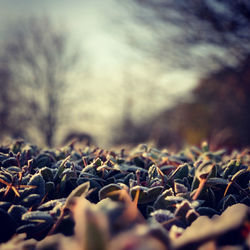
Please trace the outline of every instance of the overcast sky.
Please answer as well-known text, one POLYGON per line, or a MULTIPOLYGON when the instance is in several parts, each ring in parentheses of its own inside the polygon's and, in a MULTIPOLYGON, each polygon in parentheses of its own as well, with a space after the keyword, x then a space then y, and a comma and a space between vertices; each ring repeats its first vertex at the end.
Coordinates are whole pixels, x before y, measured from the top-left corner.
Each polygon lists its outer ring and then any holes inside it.
POLYGON ((115 22, 115 19, 123 18, 128 16, 124 9, 118 5, 118 1, 114 0, 92 0, 90 1, 84 0, 8 0, 0 0, 0 30, 8 29, 8 24, 20 18, 29 16, 45 14, 53 17, 54 20, 66 28, 81 47, 82 46, 87 49, 93 58, 94 56, 99 65, 107 67, 117 65, 117 61, 121 62, 123 58, 127 56, 127 52, 124 45, 119 36, 119 34, 115 34, 114 27, 112 27, 112 22, 115 22))
MULTIPOLYGON (((131 70, 130 77, 135 72, 149 73, 152 69, 152 76, 145 75, 141 77, 149 80, 154 78, 152 67, 148 65, 146 59, 140 60, 138 55, 129 47, 122 36, 123 34, 124 24, 131 23, 131 13, 128 13, 121 1, 115 0, 10 0, 0 0, 0 40, 4 39, 9 31, 10 24, 12 25, 21 18, 37 15, 49 15, 59 25, 66 29, 72 37, 74 44, 82 49, 84 58, 84 53, 87 52, 87 59, 91 69, 92 75, 88 82, 96 96, 90 98, 85 106, 89 110, 94 109, 96 114, 94 122, 86 123, 82 126, 86 130, 90 129, 95 130, 101 141, 105 142, 107 135, 110 131, 110 121, 112 122, 115 117, 121 115, 124 101, 122 98, 128 94, 124 93, 118 93, 119 89, 124 92, 126 91, 124 87, 124 75, 131 70), (102 123, 95 121, 99 119, 99 112, 102 112, 102 123)), ((169 74, 164 78, 166 82, 165 86, 169 86, 168 91, 170 95, 178 93, 181 94, 185 93, 194 85, 195 79, 194 75, 190 72, 186 75, 174 72, 169 74), (183 78, 185 78, 185 84, 183 84, 183 78)), ((139 116, 144 111, 139 108, 149 103, 147 99, 140 97, 135 104, 135 116, 139 116)), ((166 98, 163 102, 159 101, 154 105, 160 109, 165 107, 167 103, 166 98)), ((79 84, 84 81, 80 73, 78 77, 79 84)), ((141 88, 144 94, 143 84, 141 88)))

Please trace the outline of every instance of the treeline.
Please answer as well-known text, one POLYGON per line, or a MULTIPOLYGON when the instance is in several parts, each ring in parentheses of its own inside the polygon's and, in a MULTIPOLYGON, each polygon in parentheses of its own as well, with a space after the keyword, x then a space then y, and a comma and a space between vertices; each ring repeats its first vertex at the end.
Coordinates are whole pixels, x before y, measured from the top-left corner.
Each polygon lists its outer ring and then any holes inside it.
POLYGON ((0 50, 0 139, 8 136, 17 138, 18 137, 26 138, 32 140, 40 138, 39 143, 50 146, 54 145, 58 130, 66 120, 71 118, 66 114, 70 114, 72 107, 66 106, 64 102, 68 92, 68 75, 70 71, 74 69, 78 55, 75 50, 70 47, 69 36, 67 32, 59 28, 48 17, 23 18, 13 27, 9 27, 9 36, 3 39, 0 50))
POLYGON ((250 59, 249 55, 246 59, 236 66, 228 67, 221 69, 202 78, 192 92, 192 96, 189 101, 184 101, 180 100, 175 106, 137 125, 131 122, 126 124, 123 128, 123 132, 119 138, 114 141, 118 144, 123 143, 137 143, 143 141, 151 141, 162 147, 167 146, 172 146, 175 148, 179 148, 186 144, 199 144, 204 138, 208 140, 214 149, 224 147, 231 149, 245 147, 250 145, 250 118, 249 114, 250 106, 250 59))

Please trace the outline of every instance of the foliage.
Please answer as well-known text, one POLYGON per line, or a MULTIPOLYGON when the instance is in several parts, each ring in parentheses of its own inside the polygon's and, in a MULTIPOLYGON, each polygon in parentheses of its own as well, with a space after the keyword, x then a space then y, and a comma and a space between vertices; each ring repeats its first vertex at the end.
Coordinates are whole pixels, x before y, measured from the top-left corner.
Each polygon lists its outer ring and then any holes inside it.
POLYGON ((190 144, 198 144, 203 138, 207 138, 213 146, 213 148, 226 147, 231 150, 235 148, 241 148, 249 146, 250 135, 249 132, 250 121, 248 113, 249 113, 250 104, 249 100, 250 90, 249 85, 250 59, 249 57, 236 67, 230 67, 219 70, 201 79, 198 85, 193 91, 193 100, 188 103, 180 103, 169 112, 169 115, 172 119, 172 126, 175 127, 175 133, 180 134, 185 141, 190 144))
POLYGON ((229 155, 224 151, 213 152, 209 150, 209 145, 205 142, 201 148, 191 147, 177 153, 171 153, 165 149, 161 150, 144 145, 140 145, 130 152, 117 152, 87 147, 77 150, 72 143, 66 147, 54 150, 41 150, 34 146, 19 141, 9 145, 0 147, 0 214, 1 220, 9 229, 0 228, 1 249, 68 249, 125 249, 129 246, 133 249, 194 249, 212 241, 218 248, 228 245, 238 245, 247 248, 249 237, 250 200, 249 183, 250 174, 249 169, 250 156, 249 149, 229 155))
MULTIPOLYGON (((182 147, 186 144, 193 145, 199 145, 204 138, 209 141, 211 148, 215 150, 222 147, 230 150, 243 148, 250 145, 250 135, 249 131, 250 123, 249 115, 250 103, 249 99, 250 93, 249 73, 250 71, 250 58, 249 56, 235 67, 227 67, 216 71, 201 78, 198 84, 192 91, 190 100, 183 100, 179 99, 176 105, 142 122, 137 126, 130 128, 135 135, 133 138, 133 143, 137 143, 141 141, 148 141, 152 140, 160 147, 170 146, 174 145, 178 149, 182 147)), ((126 140, 125 134, 122 139, 126 140)))
MULTIPOLYGON (((234 65, 247 57, 250 52, 250 36, 248 30, 250 26, 250 6, 249 1, 238 1, 230 0, 226 1, 214 0, 181 0, 177 1, 167 0, 163 1, 153 0, 131 0, 130 4, 135 10, 134 16, 138 23, 150 31, 150 39, 143 39, 139 40, 134 37, 134 46, 143 51, 152 55, 162 63, 185 69, 194 67, 201 72, 208 72, 216 68, 230 66, 234 65)), ((130 33, 129 37, 131 41, 130 33)))

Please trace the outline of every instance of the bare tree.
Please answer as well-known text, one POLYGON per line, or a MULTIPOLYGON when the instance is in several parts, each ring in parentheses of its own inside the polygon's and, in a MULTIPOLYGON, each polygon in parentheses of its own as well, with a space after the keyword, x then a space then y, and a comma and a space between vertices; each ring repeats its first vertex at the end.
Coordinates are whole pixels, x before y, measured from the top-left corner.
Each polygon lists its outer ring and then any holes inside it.
POLYGON ((12 114, 14 114, 9 110, 15 107, 16 101, 14 96, 13 95, 13 91, 10 80, 11 76, 9 71, 5 64, 1 62, 0 69, 0 121, 0 132, 1 130, 0 137, 1 139, 5 137, 7 135, 16 136, 17 134, 21 134, 20 127, 13 123, 13 118, 12 114))
POLYGON ((40 137, 43 137, 45 143, 49 146, 53 145, 55 136, 62 118, 65 114, 63 103, 67 88, 67 75, 74 67, 77 57, 77 53, 69 48, 69 37, 68 33, 54 25, 47 16, 41 18, 32 18, 21 21, 18 26, 15 27, 5 45, 5 57, 15 89, 18 93, 19 103, 19 114, 22 114, 23 121, 27 121, 24 126, 27 126, 28 134, 35 130, 40 133, 40 137))
POLYGON ((9 95, 10 91, 8 83, 9 81, 9 73, 7 69, 2 65, 1 64, 0 71, 0 89, 1 87, 0 96, 0 123, 1 135, 2 137, 2 133, 5 133, 8 128, 8 122, 9 118, 8 107, 10 105, 11 99, 9 95))
POLYGON ((129 39, 133 41, 133 45, 147 52, 162 63, 167 63, 179 67, 187 68, 194 67, 204 72, 220 67, 231 66, 242 62, 250 52, 250 2, 247 0, 236 1, 232 0, 225 1, 217 0, 131 0, 137 22, 147 28, 150 32, 152 39, 141 39, 135 36, 129 39))

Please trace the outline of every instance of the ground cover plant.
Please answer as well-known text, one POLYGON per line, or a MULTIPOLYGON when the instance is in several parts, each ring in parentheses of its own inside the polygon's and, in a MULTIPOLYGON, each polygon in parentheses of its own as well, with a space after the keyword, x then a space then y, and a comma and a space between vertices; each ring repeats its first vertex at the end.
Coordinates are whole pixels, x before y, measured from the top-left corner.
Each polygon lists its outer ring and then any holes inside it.
POLYGON ((0 151, 0 249, 82 249, 86 250, 113 249, 171 249, 175 250, 188 249, 225 249, 230 246, 234 249, 248 249, 250 245, 250 213, 249 209, 250 199, 249 171, 250 155, 250 150, 234 151, 230 154, 223 150, 211 152, 207 143, 203 143, 201 147, 189 147, 177 153, 172 153, 165 149, 159 150, 143 144, 128 152, 122 150, 118 152, 109 151, 93 147, 76 148, 74 143, 59 149, 40 149, 36 146, 27 144, 22 141, 16 141, 10 145, 1 145, 0 151))

